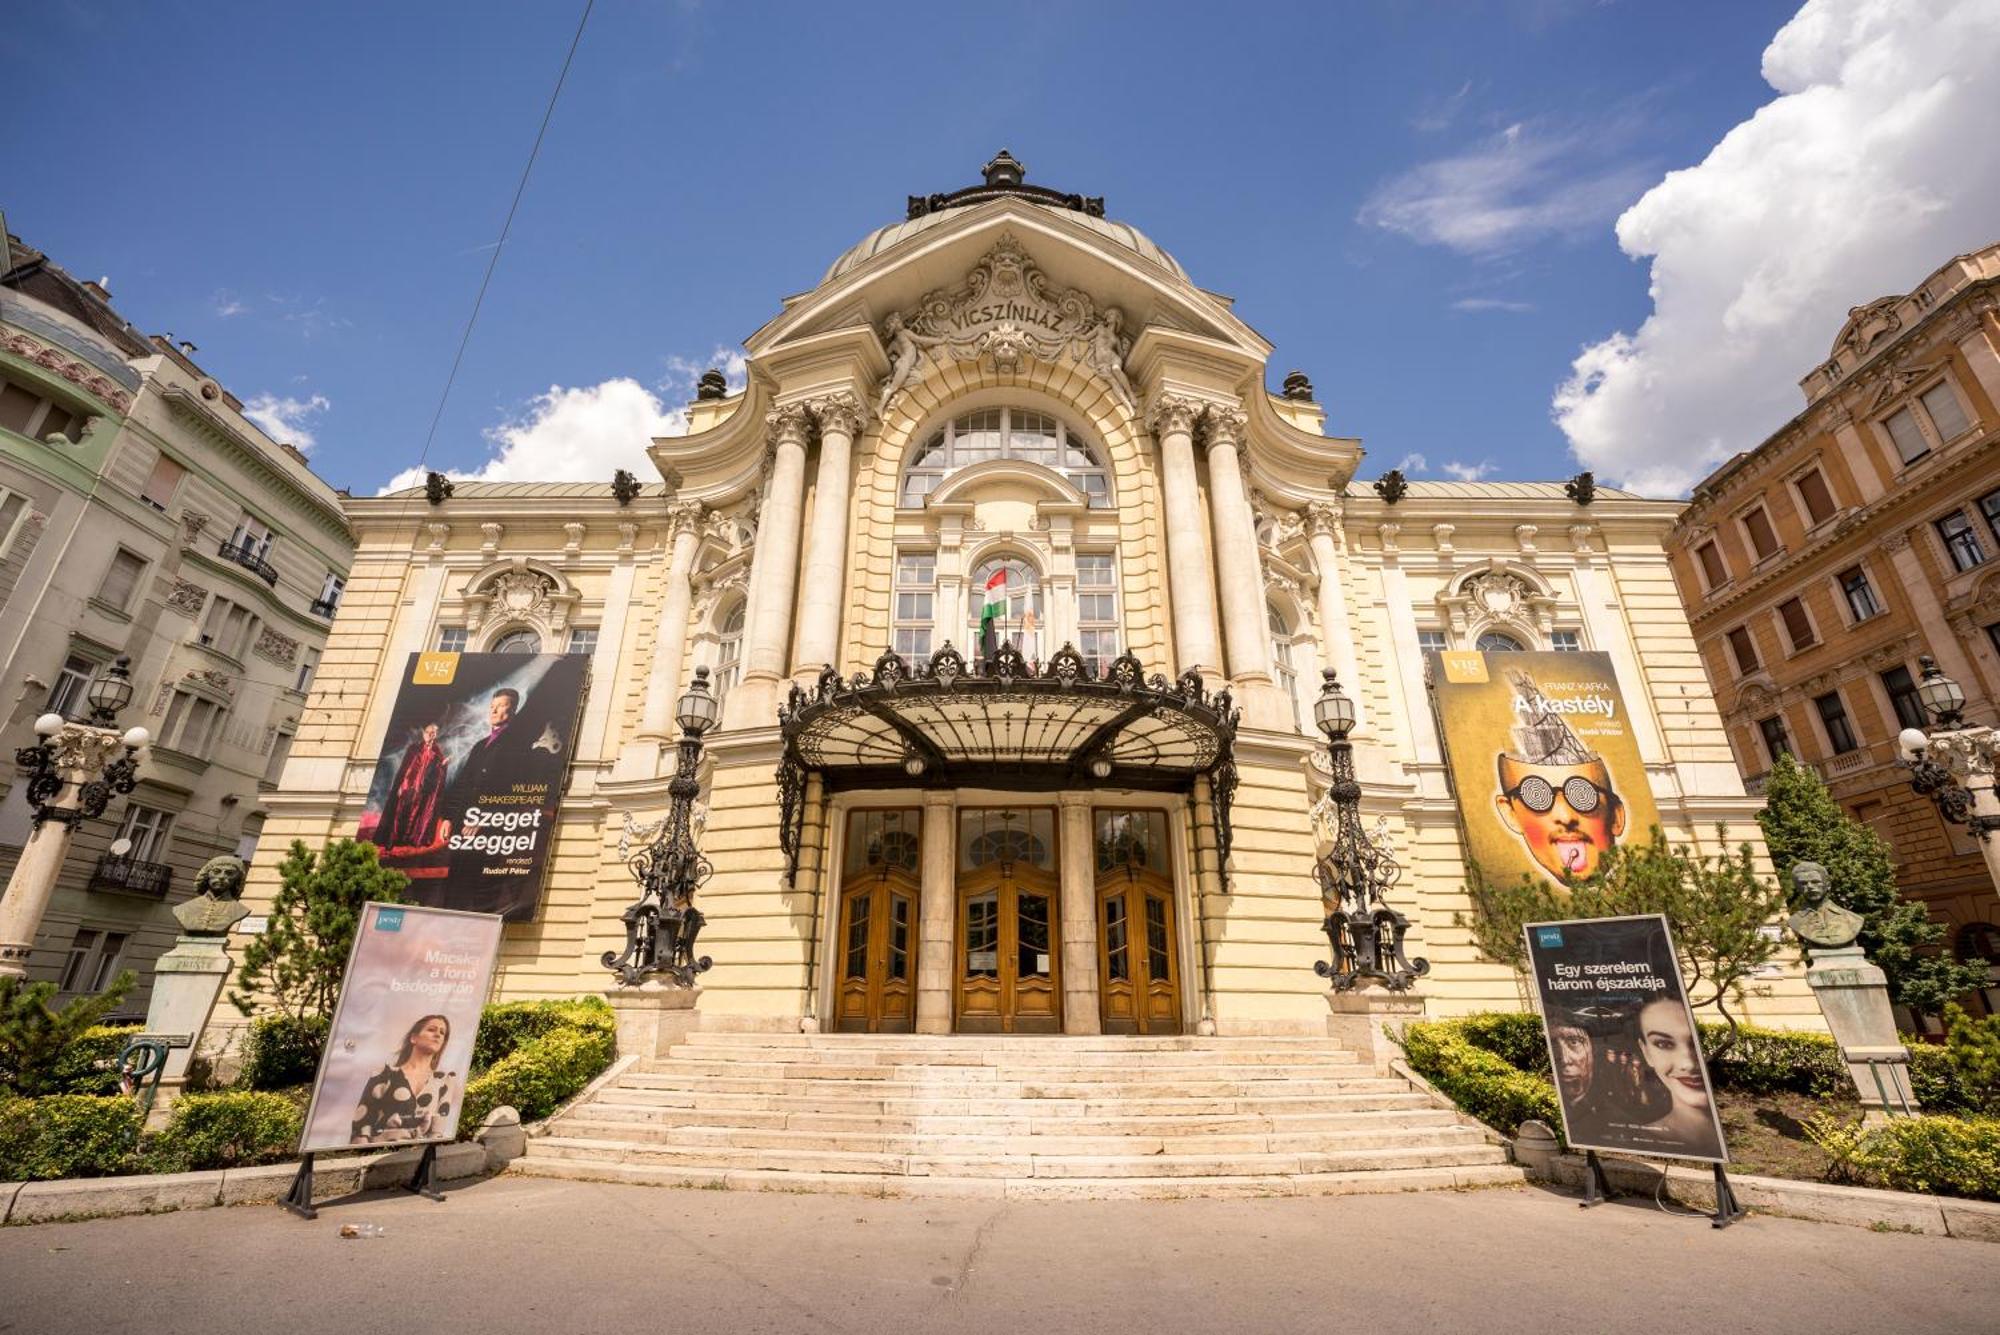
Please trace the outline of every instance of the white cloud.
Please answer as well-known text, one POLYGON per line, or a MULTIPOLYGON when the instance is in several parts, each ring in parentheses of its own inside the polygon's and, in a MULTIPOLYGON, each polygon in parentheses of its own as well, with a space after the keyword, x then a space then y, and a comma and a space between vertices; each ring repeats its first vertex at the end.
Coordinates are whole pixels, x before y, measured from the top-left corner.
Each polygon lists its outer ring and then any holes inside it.
POLYGON ((692 398, 700 376, 708 369, 720 369, 732 394, 744 389, 747 378, 747 359, 741 348, 731 349, 717 345, 705 359, 698 360, 670 354, 665 360, 668 376, 661 381, 660 388, 685 398, 692 398))
POLYGON ((1410 121, 1411 127, 1421 132, 1436 132, 1448 129, 1456 121, 1473 89, 1473 81, 1467 78, 1452 94, 1427 99, 1423 108, 1410 121))
POLYGON ((1634 135, 1629 117, 1614 116, 1597 125, 1575 131, 1517 121, 1467 152, 1418 165, 1378 187, 1362 205, 1358 221, 1472 255, 1491 256, 1549 237, 1579 237, 1612 218, 1644 188, 1648 176, 1638 165, 1616 159, 1634 135))
POLYGON ((330 409, 330 401, 323 395, 313 394, 304 399, 267 393, 258 394, 246 402, 242 413, 274 440, 294 445, 303 452, 309 452, 317 442, 317 436, 307 420, 330 409))
POLYGON ((212 299, 212 311, 217 317, 225 319, 248 313, 251 308, 226 290, 217 290, 212 299))
POLYGON ((1497 470, 1497 465, 1491 461, 1484 461, 1474 464, 1470 464, 1455 460, 1444 463, 1441 467, 1443 472, 1459 482, 1475 482, 1483 480, 1497 470))
POLYGON ((1426 456, 1420 452, 1410 452, 1399 461, 1396 468, 1406 474, 1420 473, 1428 470, 1429 464, 1426 456))
MULTIPOLYGON (((554 385, 531 401, 526 416, 487 430, 486 437, 497 449, 492 459, 470 471, 446 470, 452 478, 482 481, 608 481, 617 468, 627 468, 645 481, 658 478, 645 451, 654 436, 684 434, 688 424, 683 410, 669 407, 651 390, 630 377, 617 377, 592 386, 568 388, 554 385)), ((414 467, 396 475, 382 489, 383 493, 422 483, 426 469, 414 467)))
POLYGON ((1992 151, 1992 72, 2000 60, 2000 6, 1986 0, 1810 0, 1775 36, 1762 56, 1762 75, 1779 95, 1729 132, 1699 165, 1668 174, 1617 221, 1617 239, 1627 255, 1651 258, 1652 312, 1636 332, 1618 332, 1583 349, 1553 399, 1553 414, 1582 464, 1647 493, 1683 492, 1716 464, 1760 441, 1804 405, 1796 382, 1825 356, 1849 309, 1883 295, 1904 292, 1952 256, 2000 239, 2000 154, 1992 151))
POLYGON ((1465 298, 1452 302, 1451 309, 1461 312, 1473 313, 1494 312, 1519 313, 1533 312, 1537 308, 1533 302, 1494 298, 1465 298))

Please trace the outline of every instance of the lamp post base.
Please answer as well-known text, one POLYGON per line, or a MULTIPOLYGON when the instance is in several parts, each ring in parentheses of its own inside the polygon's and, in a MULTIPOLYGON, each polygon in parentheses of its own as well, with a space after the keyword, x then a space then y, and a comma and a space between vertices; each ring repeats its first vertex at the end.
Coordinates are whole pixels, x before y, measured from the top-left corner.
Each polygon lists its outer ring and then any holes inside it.
POLYGON ((637 1056, 646 1061, 657 1060, 701 1025, 696 1005, 702 989, 676 987, 654 979, 639 984, 609 988, 605 994, 616 1016, 617 1045, 619 1056, 637 1056))
POLYGON ((1402 1056, 1402 1048, 1396 1040, 1408 1024, 1423 1020, 1426 1010, 1426 997, 1418 992, 1392 992, 1379 987, 1366 985, 1349 991, 1328 991, 1327 998, 1331 1013, 1327 1022, 1327 1035, 1371 1062, 1378 1073, 1387 1073, 1392 1062, 1402 1056))

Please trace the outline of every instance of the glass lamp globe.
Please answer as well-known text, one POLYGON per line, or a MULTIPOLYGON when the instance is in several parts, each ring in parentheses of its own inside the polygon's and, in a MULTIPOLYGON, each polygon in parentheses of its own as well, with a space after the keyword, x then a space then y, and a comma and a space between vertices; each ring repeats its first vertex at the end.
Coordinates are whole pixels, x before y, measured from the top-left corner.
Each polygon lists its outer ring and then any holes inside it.
POLYGON ((718 717, 719 706, 708 685, 709 670, 706 666, 697 668, 689 689, 678 699, 677 720, 685 731, 700 737, 714 727, 718 717))
POLYGON ((1958 721, 1965 699, 1964 691, 1957 682, 1942 671, 1930 656, 1922 656, 1919 661, 1920 671, 1918 694, 1925 709, 1937 723, 1948 726, 1954 725, 1958 721))
POLYGON ((136 750, 146 745, 150 739, 150 735, 147 729, 142 726, 134 726, 125 733, 121 740, 126 747, 136 750))
POLYGON ((1900 755, 1907 760, 1913 760, 1921 755, 1927 749, 1929 738, 1918 728, 1905 728, 1898 735, 1898 750, 1900 755))
POLYGON ((1323 687, 1314 704, 1315 723, 1330 740, 1342 739, 1354 726, 1356 714, 1352 700, 1346 696, 1338 681, 1334 670, 1328 669, 1323 672, 1323 687))
POLYGON ((39 737, 52 738, 61 731, 65 722, 61 714, 50 712, 38 717, 34 725, 34 730, 39 737))
POLYGON ((107 722, 114 718, 132 700, 135 689, 129 677, 129 658, 121 657, 92 679, 85 693, 95 718, 107 722))

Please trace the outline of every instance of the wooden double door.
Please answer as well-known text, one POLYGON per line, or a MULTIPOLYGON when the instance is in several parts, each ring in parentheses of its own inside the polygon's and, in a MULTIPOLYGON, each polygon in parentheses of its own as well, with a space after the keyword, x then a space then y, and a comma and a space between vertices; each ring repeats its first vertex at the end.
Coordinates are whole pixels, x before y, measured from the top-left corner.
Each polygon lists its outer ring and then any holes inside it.
POLYGON ((1055 873, 1019 862, 1000 862, 959 873, 958 912, 956 1027, 962 1033, 1061 1033, 1061 1007, 1058 887, 1055 873))
POLYGON ((1103 1032, 1110 1034, 1179 1034, 1182 1030, 1177 946, 1171 881, 1160 874, 1126 867, 1099 873, 1096 883, 1099 979, 1103 1032))

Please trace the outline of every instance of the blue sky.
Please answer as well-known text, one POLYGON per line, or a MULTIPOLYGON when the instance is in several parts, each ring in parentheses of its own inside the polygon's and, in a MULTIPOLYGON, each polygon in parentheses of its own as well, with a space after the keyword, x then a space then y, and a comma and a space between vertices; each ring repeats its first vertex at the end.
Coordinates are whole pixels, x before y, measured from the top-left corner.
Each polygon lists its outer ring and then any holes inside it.
MULTIPOLYGON (((684 400, 692 373, 746 336, 865 231, 900 217, 905 194, 958 188, 1003 144, 1039 183, 1106 197, 1110 214, 1142 227, 1277 345, 1272 380, 1295 365, 1312 375, 1334 431, 1364 437, 1367 476, 1405 459, 1427 477, 1454 463, 1496 477, 1564 477, 1578 468, 1571 437, 1601 474, 1671 491, 1780 424, 1848 306, 1912 284, 1952 253, 2000 235, 1988 169, 1910 228, 1888 218, 1793 285, 1806 292, 1749 320, 1760 373, 1736 398, 1696 383, 1683 396, 1700 427, 1682 441, 1671 394, 1617 394, 1713 344, 1704 319, 1741 333, 1743 299, 1802 239, 1766 212, 1717 237, 1714 200, 1791 195, 1780 169, 1836 127, 1756 115, 1783 92, 1814 91, 1868 109, 1858 54, 1888 52, 1936 83, 1962 58, 1966 77, 1925 102, 1923 133, 1859 151, 1858 169, 1941 190, 1925 147, 1962 133, 1999 39, 1980 0, 1814 0, 1772 87, 1769 47, 1797 1, 1407 0, 1277 7, 1193 5, 707 5, 598 2, 427 463, 474 471, 512 444, 511 470, 581 467, 593 478, 637 451, 639 429, 684 400), (1613 230, 1619 215, 1672 171, 1708 160, 1669 190, 1636 254, 1613 230), (1565 436, 1551 405, 1584 350, 1593 350, 1565 436), (1956 56, 1921 47, 1916 18, 1956 56), (1737 163, 1712 160, 1733 129, 1737 163)), ((8 25, 13 68, 44 71, 35 97, 15 102, 0 159, 0 201, 11 229, 83 277, 109 276, 119 308, 143 329, 194 341, 201 364, 311 452, 321 474, 361 493, 413 464, 581 5, 120 5, 92 1, 32 6, 8 25)), ((1839 226, 1834 197, 1799 226, 1839 226)), ((1741 350, 1712 373, 1743 380, 1741 350)))

